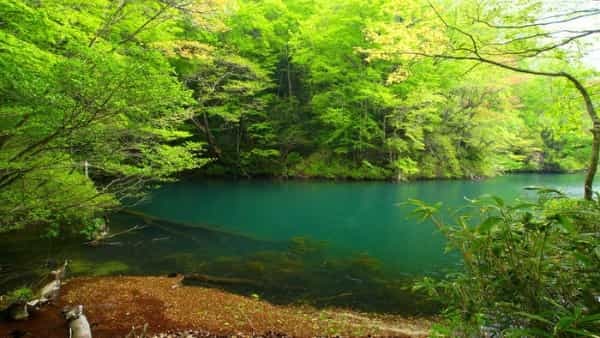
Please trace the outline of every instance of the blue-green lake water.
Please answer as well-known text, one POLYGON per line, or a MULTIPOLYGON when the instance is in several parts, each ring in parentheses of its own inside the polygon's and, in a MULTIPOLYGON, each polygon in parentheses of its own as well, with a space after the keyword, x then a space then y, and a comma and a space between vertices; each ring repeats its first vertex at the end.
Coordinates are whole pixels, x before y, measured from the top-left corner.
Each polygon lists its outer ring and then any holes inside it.
POLYGON ((465 197, 474 198, 483 194, 492 194, 504 198, 533 197, 522 188, 533 185, 554 187, 573 195, 580 195, 583 178, 581 174, 561 175, 518 174, 479 181, 457 180, 437 180, 402 183, 380 182, 285 181, 263 180, 234 181, 206 180, 184 181, 167 185, 154 192, 147 201, 134 207, 135 214, 119 213, 111 218, 111 231, 117 232, 135 225, 148 225, 143 229, 110 239, 109 245, 90 247, 81 245, 81 240, 71 238, 48 241, 23 235, 21 240, 0 241, 0 288, 13 287, 24 280, 23 274, 34 276, 37 271, 43 271, 45 260, 70 259, 73 275, 198 273, 227 279, 226 283, 211 285, 246 294, 256 294, 275 302, 306 302, 317 305, 346 306, 375 311, 390 311, 414 314, 435 312, 435 305, 410 292, 411 281, 424 275, 440 276, 447 272, 460 267, 456 255, 444 253, 444 239, 430 222, 420 222, 410 215, 411 207, 401 205, 409 199, 420 199, 427 202, 443 202, 446 208, 456 208, 465 205, 465 197))
POLYGON ((483 194, 493 194, 504 198, 525 197, 525 186, 552 186, 573 194, 580 193, 582 178, 578 175, 543 175, 523 174, 505 176, 482 181, 453 180, 439 181, 422 181, 403 183, 377 182, 287 181, 216 181, 182 182, 170 185, 156 192, 148 203, 137 208, 145 213, 174 221, 201 224, 217 229, 222 229, 250 235, 259 239, 283 241, 296 237, 303 237, 326 242, 330 249, 345 254, 365 253, 379 260, 391 270, 405 274, 434 274, 454 263, 455 259, 444 254, 444 241, 431 222, 423 223, 412 217, 410 206, 402 205, 409 199, 418 199, 432 203, 440 201, 450 209, 465 205, 465 198, 475 198, 483 194))

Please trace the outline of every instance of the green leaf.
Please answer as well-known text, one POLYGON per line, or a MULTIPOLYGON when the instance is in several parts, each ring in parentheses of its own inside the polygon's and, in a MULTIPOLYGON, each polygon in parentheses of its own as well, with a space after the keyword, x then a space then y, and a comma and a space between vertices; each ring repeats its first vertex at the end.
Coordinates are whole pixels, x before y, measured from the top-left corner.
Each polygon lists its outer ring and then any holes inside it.
POLYGON ((600 313, 595 313, 597 314, 588 315, 581 318, 578 322, 581 323, 600 322, 600 313))
POLYGON ((494 199, 494 200, 498 206, 503 207, 505 205, 504 200, 497 196, 493 195, 492 194, 491 198, 494 199))
POLYGON ((561 318, 555 326, 555 332, 559 332, 564 330, 569 327, 575 322, 575 320, 577 319, 572 316, 569 316, 561 318))
POLYGON ((509 329, 504 332, 507 336, 511 337, 515 336, 516 337, 530 336, 537 337, 553 337, 553 335, 543 330, 534 328, 527 328, 525 329, 509 329))
POLYGON ((501 217, 496 216, 492 216, 490 217, 489 217, 480 224, 479 224, 477 228, 480 233, 486 232, 490 230, 493 226, 497 224, 503 220, 501 217))
POLYGON ((535 191, 541 194, 555 194, 559 196, 565 196, 565 195, 562 191, 552 188, 545 187, 541 186, 528 186, 524 188, 526 190, 535 191))
POLYGON ((557 215, 557 217, 556 218, 560 226, 560 228, 569 233, 573 233, 577 230, 574 224, 569 217, 568 217, 564 215, 557 215))
POLYGON ((515 314, 520 315, 527 318, 547 324, 552 325, 553 323, 549 320, 541 316, 524 312, 515 312, 515 314))
POLYGON ((523 202, 521 203, 520 203, 510 207, 511 211, 512 210, 529 209, 534 207, 538 205, 535 203, 527 202, 523 202))
POLYGON ((587 337, 600 338, 600 336, 584 329, 566 329, 563 331, 576 334, 583 337, 587 337))

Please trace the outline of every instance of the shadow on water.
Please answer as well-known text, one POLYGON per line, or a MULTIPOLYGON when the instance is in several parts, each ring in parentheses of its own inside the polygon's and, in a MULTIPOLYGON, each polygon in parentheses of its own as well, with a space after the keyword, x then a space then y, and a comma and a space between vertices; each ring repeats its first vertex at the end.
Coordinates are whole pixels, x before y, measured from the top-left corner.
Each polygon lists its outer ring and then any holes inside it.
POLYGON ((202 277, 185 283, 218 288, 234 293, 257 297, 278 304, 308 304, 319 307, 346 307, 362 311, 394 313, 409 315, 434 314, 439 306, 410 291, 412 280, 405 276, 396 276, 386 272, 380 261, 364 253, 349 253, 341 254, 332 249, 328 243, 304 237, 295 237, 285 241, 262 240, 239 234, 216 230, 204 226, 176 223, 141 214, 121 213, 111 217, 111 231, 118 232, 136 225, 148 225, 143 229, 118 236, 97 247, 83 246, 81 237, 68 236, 50 241, 32 233, 22 233, 0 237, 0 293, 22 286, 33 286, 39 277, 47 273, 49 266, 66 259, 70 260, 71 276, 136 275, 159 275, 178 273, 202 277))

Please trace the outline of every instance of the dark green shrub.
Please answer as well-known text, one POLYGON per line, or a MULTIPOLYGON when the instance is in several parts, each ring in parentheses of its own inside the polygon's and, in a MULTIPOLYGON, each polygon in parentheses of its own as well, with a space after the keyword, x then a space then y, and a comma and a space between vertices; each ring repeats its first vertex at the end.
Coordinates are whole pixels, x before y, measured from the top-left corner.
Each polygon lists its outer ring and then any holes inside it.
POLYGON ((539 199, 535 202, 517 201, 511 205, 499 198, 490 196, 470 201, 470 207, 455 214, 455 222, 448 224, 437 214, 441 205, 430 206, 418 201, 411 201, 416 207, 415 212, 425 219, 430 218, 448 239, 448 250, 457 250, 462 256, 463 268, 440 281, 427 278, 415 285, 415 289, 425 290, 432 296, 446 305, 444 325, 435 326, 433 334, 439 336, 477 336, 484 335, 530 337, 570 337, 581 336, 600 337, 600 235, 598 231, 600 220, 600 209, 596 203, 569 198, 556 191, 538 188, 539 199))

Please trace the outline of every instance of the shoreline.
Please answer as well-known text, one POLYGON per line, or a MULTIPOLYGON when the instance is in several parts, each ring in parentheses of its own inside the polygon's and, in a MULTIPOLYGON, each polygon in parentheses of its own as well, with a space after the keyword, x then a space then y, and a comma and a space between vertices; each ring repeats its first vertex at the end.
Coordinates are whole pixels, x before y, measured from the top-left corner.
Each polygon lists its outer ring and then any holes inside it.
POLYGON ((471 182, 483 181, 500 177, 519 175, 567 175, 586 174, 584 169, 569 171, 537 170, 516 170, 501 172, 493 175, 450 177, 418 177, 403 179, 396 179, 392 177, 378 178, 371 178, 365 177, 361 178, 343 177, 305 176, 284 176, 268 175, 246 176, 208 175, 201 173, 190 173, 182 175, 177 178, 176 182, 181 182, 202 180, 207 181, 240 182, 265 181, 282 182, 295 182, 340 183, 361 183, 384 182, 398 184, 439 181, 473 181, 471 182))
POLYGON ((260 299, 258 295, 244 296, 213 288, 181 285, 182 276, 170 277, 145 277, 120 276, 116 277, 80 277, 67 280, 58 299, 32 315, 31 319, 20 322, 0 321, 0 337, 10 337, 16 334, 28 334, 32 337, 58 338, 67 337, 67 325, 60 312, 64 306, 82 304, 92 328, 94 338, 125 337, 134 326, 139 329, 148 324, 148 337, 213 337, 251 337, 260 336, 264 337, 365 336, 427 337, 433 318, 411 318, 395 315, 363 313, 346 309, 332 308, 320 309, 305 305, 274 305, 260 299))

